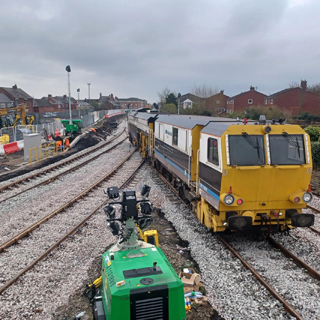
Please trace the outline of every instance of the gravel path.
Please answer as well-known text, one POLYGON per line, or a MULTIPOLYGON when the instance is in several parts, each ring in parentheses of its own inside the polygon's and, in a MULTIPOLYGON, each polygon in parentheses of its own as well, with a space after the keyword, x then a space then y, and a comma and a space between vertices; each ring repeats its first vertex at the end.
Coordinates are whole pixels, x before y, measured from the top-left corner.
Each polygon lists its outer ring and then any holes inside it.
MULTIPOLYGON (((65 242, 46 259, 40 262, 30 271, 20 278, 16 284, 8 288, 0 297, 0 319, 51 319, 56 308, 65 303, 68 298, 80 285, 84 288, 84 281, 87 275, 87 271, 95 258, 103 253, 106 247, 116 240, 108 229, 103 211, 99 210, 88 222, 73 238, 65 242)), ((1 277, 9 278, 33 257, 38 256, 49 247, 49 243, 60 237, 65 233, 65 229, 71 229, 71 224, 75 226, 76 222, 71 223, 76 215, 80 218, 87 214, 100 202, 107 200, 100 188, 91 194, 85 205, 80 203, 71 208, 71 214, 68 209, 67 214, 57 216, 57 220, 53 220, 35 232, 27 239, 17 246, 10 247, 8 251, 1 255, 1 277), (63 227, 65 223, 69 227, 63 227)), ((104 184, 103 188, 122 184, 141 160, 141 156, 137 153, 132 156, 125 170, 120 170, 109 182, 104 184)), ((117 159, 120 160, 120 154, 117 159)))

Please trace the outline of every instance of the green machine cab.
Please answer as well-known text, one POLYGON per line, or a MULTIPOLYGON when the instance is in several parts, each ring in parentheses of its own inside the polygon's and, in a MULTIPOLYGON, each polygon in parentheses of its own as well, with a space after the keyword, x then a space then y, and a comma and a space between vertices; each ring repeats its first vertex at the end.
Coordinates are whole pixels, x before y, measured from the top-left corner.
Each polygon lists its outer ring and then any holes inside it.
MULTIPOLYGON (((108 217, 108 224, 114 235, 119 235, 119 241, 102 255, 102 278, 101 289, 93 299, 94 320, 185 320, 186 318, 183 283, 161 250, 153 244, 138 239, 139 232, 137 226, 141 228, 151 223, 151 205, 147 199, 137 200, 135 196, 135 191, 129 190, 123 190, 122 202, 111 202, 104 209, 108 217), (121 218, 115 218, 115 208, 111 204, 122 204, 121 218), (139 215, 137 205, 140 201, 140 211, 144 215, 139 215), (117 220, 123 224, 123 229, 118 225, 117 220)), ((118 187, 108 188, 109 198, 114 199, 118 193, 118 187)), ((150 188, 145 185, 149 190, 144 193, 143 197, 149 194, 150 188)))
POLYGON ((81 124, 82 122, 82 120, 80 119, 74 119, 72 120, 72 124, 69 124, 70 121, 66 119, 62 119, 61 122, 65 127, 66 129, 66 135, 76 135, 81 134, 80 122, 81 124))

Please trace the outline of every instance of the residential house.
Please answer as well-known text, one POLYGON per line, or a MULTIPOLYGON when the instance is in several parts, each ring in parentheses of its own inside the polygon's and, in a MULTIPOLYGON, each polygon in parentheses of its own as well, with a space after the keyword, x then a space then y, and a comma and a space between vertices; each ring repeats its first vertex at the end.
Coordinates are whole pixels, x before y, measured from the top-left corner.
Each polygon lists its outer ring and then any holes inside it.
POLYGON ((205 98, 205 109, 211 112, 212 115, 218 116, 222 116, 226 114, 227 108, 227 101, 230 97, 224 94, 224 90, 221 90, 220 92, 211 96, 207 98, 205 98))
MULTIPOLYGON (((61 112, 68 111, 69 109, 69 99, 67 95, 60 96, 56 96, 54 97, 50 94, 49 94, 47 99, 54 107, 54 112, 61 112)), ((71 103, 71 110, 73 110, 77 109, 77 102, 74 98, 70 97, 71 103)))
POLYGON ((146 108, 147 106, 147 100, 131 97, 132 98, 120 99, 116 97, 115 96, 115 101, 120 103, 120 105, 122 109, 126 109, 130 108, 135 109, 146 108))
POLYGON ((181 94, 180 101, 180 108, 184 109, 191 108, 192 108, 193 104, 195 103, 199 103, 204 104, 205 102, 205 100, 204 99, 197 96, 193 94, 189 93, 186 94, 182 95, 181 94))
POLYGON ((16 84, 10 88, 4 87, 0 87, 0 93, 4 94, 11 102, 12 100, 13 105, 17 105, 25 103, 27 107, 27 111, 31 113, 33 113, 34 112, 33 107, 33 98, 24 91, 22 89, 18 88, 16 84))
POLYGON ((312 93, 307 90, 307 81, 303 80, 300 87, 290 88, 280 91, 276 93, 272 94, 265 98, 264 103, 265 106, 270 107, 277 106, 282 109, 290 112, 292 116, 297 116, 303 112, 307 112, 312 115, 320 115, 320 97, 316 94, 312 93))
POLYGON ((255 90, 254 86, 250 86, 250 90, 239 94, 234 96, 227 99, 227 113, 239 112, 243 112, 246 108, 259 105, 264 105, 265 99, 267 97, 266 95, 255 90))
POLYGON ((0 108, 8 108, 12 106, 14 102, 14 101, 11 100, 8 96, 3 93, 0 93, 0 108))

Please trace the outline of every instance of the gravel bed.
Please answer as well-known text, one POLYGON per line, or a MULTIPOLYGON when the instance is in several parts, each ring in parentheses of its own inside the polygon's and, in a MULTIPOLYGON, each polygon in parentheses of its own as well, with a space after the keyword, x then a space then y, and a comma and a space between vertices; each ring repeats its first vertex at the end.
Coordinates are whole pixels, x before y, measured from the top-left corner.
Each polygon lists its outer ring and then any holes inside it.
MULTIPOLYGON (((14 178, 0 182, 0 187, 1 187, 10 183, 16 181, 34 174, 45 170, 42 168, 40 169, 34 170, 30 173, 27 173, 23 175, 18 176, 14 178)), ((71 156, 67 158, 69 160, 75 158, 80 155, 85 153, 96 148, 97 146, 102 144, 106 141, 102 141, 100 142, 94 146, 87 148, 76 153, 76 154, 71 156)), ((118 126, 116 130, 114 131, 113 136, 114 136, 121 132, 125 127, 126 129, 126 123, 125 121, 121 121, 118 126)), ((64 163, 66 159, 63 159, 51 165, 45 167, 45 169, 51 168, 57 164, 64 163)), ((48 178, 50 174, 55 175, 57 171, 53 172, 51 172, 47 174, 46 175, 43 179, 44 180, 48 178)), ((90 154, 81 159, 77 161, 83 161, 85 160, 81 160, 85 158, 86 159, 91 158, 91 154, 90 154)), ((92 155, 94 155, 98 153, 100 153, 100 149, 97 149, 92 155)), ((1 194, 0 202, 3 197, 1 196, 6 193, 4 192, 9 192, 6 190, 1 193, 1 194)), ((71 164, 68 165, 69 168, 75 165, 76 161, 75 162, 71 164)), ((105 148, 109 148, 111 144, 108 144, 105 148)), ((57 170, 64 170, 64 168, 60 168, 57 170)), ((41 181, 43 180, 38 180, 37 179, 37 183, 41 181)), ((109 140, 113 137, 111 136, 110 135, 109 140)), ((113 144, 114 146, 114 142, 112 142, 113 144)))
MULTIPOLYGON (((54 310, 65 303, 68 298, 80 285, 84 288, 84 282, 87 276, 87 271, 95 258, 103 253, 106 247, 116 241, 107 228, 106 220, 103 211, 99 210, 78 233, 66 241, 50 254, 48 258, 38 263, 35 267, 20 278, 17 283, 6 290, 0 297, 0 319, 54 319, 54 310)), ((56 221, 52 220, 36 231, 27 239, 17 246, 10 247, 6 253, 1 255, 1 278, 6 277, 17 272, 33 256, 38 256, 50 246, 49 242, 59 238, 65 233, 64 229, 68 229, 75 225, 74 216, 82 217, 107 198, 100 188, 90 194, 87 200, 74 206, 71 210, 62 215, 58 215, 56 221), (65 223, 69 227, 63 227, 65 223), (38 241, 37 245, 34 240, 38 241)), ((103 188, 122 184, 141 160, 140 154, 135 153, 124 170, 120 170, 111 180, 104 184, 103 188)))
POLYGON ((167 187, 160 183, 155 174, 150 172, 150 168, 143 176, 141 181, 151 186, 150 200, 165 213, 165 217, 173 224, 182 239, 189 242, 189 247, 192 256, 199 265, 201 272, 201 276, 206 287, 207 295, 212 306, 218 311, 219 315, 227 319, 247 320, 276 319, 296 319, 286 313, 281 303, 272 297, 269 293, 254 277, 251 272, 245 269, 239 260, 234 257, 231 252, 224 247, 192 214, 190 210, 183 204, 170 200, 170 192, 167 187))
MULTIPOLYGON (((290 232, 290 237, 286 236, 276 235, 275 239, 289 250, 293 252, 297 256, 308 264, 314 269, 320 273, 320 236, 312 231, 308 228, 296 228, 290 232)), ((313 213, 315 216, 315 222, 313 227, 320 230, 320 213, 315 212, 311 209, 303 209, 303 213, 313 213)), ((311 205, 316 208, 320 210, 320 198, 315 195, 311 205)))
POLYGON ((84 190, 90 185, 99 180, 104 175, 114 168, 119 159, 123 159, 130 151, 130 143, 126 141, 119 146, 108 153, 103 155, 89 164, 84 166, 73 172, 71 172, 49 184, 27 191, 1 204, 0 215, 2 222, 0 226, 0 234, 1 242, 6 241, 16 234, 42 217, 59 208, 62 204, 66 203, 84 190))
MULTIPOLYGON (((126 133, 124 133, 109 144, 100 148, 96 151, 90 154, 72 162, 67 164, 62 167, 57 168, 54 170, 50 171, 28 181, 24 181, 23 184, 20 184, 13 189, 7 189, 1 192, 0 197, 0 202, 4 200, 8 197, 12 196, 33 186, 46 180, 55 178, 55 176, 83 163, 93 157, 96 156, 109 149, 124 139, 126 133)), ((89 164, 84 164, 91 166, 90 162, 89 164)))
MULTIPOLYGON (((287 258, 279 251, 273 248, 269 243, 263 242, 255 242, 250 239, 237 237, 233 237, 231 244, 242 256, 246 260, 250 263, 257 272, 301 315, 303 319, 308 320, 320 319, 320 294, 318 281, 313 278, 304 270, 295 265, 291 260, 287 258)), ((303 247, 299 249, 303 252, 303 247)), ((295 245, 299 245, 298 241, 295 245)))

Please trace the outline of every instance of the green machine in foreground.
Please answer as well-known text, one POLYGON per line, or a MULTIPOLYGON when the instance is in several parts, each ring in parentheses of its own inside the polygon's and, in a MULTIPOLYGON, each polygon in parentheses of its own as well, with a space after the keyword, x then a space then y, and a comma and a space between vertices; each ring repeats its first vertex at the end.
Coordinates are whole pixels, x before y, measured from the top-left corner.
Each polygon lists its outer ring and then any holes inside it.
POLYGON ((74 119, 72 120, 72 124, 69 124, 70 120, 64 119, 63 120, 62 118, 61 123, 65 126, 66 136, 68 135, 73 136, 81 134, 81 128, 82 120, 80 119, 74 119))
MULTIPOLYGON (((122 201, 109 203, 104 209, 108 217, 108 224, 113 234, 119 236, 118 242, 102 255, 102 277, 101 290, 97 292, 93 300, 94 320, 186 320, 183 284, 167 259, 160 249, 153 244, 138 239, 139 232, 137 226, 142 229, 151 223, 151 205, 147 198, 151 187, 145 185, 142 190, 143 200, 137 200, 134 190, 123 190, 122 201), (116 218, 116 211, 112 204, 120 204, 122 208, 120 218, 116 218), (140 211, 136 206, 139 205, 140 211)), ((114 199, 119 197, 118 187, 108 188, 109 199, 114 199)))

